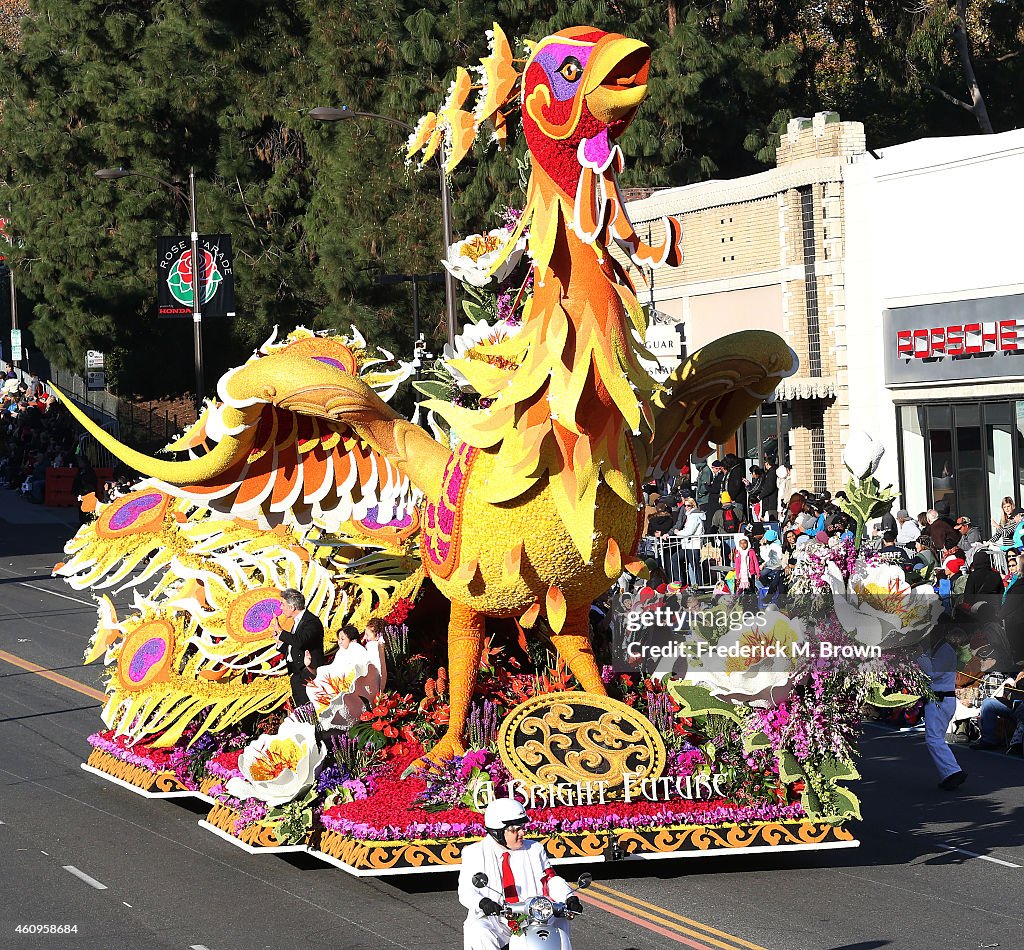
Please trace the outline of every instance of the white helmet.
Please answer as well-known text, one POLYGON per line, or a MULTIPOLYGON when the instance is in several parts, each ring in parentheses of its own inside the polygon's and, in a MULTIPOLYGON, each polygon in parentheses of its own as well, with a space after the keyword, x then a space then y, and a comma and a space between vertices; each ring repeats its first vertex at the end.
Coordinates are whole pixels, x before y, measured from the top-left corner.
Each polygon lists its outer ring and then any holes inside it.
POLYGON ((489 834, 500 843, 504 843, 503 836, 505 829, 511 826, 525 824, 528 820, 527 812, 521 803, 511 798, 493 799, 487 806, 484 813, 484 824, 489 834))

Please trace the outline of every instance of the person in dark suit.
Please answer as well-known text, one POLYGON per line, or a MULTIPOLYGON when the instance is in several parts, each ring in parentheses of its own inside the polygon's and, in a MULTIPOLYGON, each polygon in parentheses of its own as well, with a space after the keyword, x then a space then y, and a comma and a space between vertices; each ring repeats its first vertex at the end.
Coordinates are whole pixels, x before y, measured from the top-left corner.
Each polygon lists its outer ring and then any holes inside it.
POLYGON ((317 668, 324 663, 324 628, 320 619, 307 609, 304 597, 300 591, 291 588, 281 591, 282 606, 280 616, 293 621, 291 631, 284 630, 276 617, 274 623, 276 638, 284 653, 292 691, 293 703, 296 708, 309 702, 304 686, 306 682, 314 675, 317 668))

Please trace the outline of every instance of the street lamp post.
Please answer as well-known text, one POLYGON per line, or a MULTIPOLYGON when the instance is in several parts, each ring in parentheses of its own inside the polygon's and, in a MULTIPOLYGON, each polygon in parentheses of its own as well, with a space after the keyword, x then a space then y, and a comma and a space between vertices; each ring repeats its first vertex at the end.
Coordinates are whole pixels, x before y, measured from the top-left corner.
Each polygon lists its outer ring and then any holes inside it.
MULTIPOLYGON (((317 121, 332 122, 355 119, 366 119, 382 121, 397 127, 410 134, 415 130, 412 125, 390 116, 341 108, 319 107, 310 110, 308 114, 317 121)), ((438 159, 442 225, 445 259, 452 243, 451 208, 451 195, 443 163, 438 159)), ((456 285, 454 276, 445 268, 446 317, 449 345, 454 349, 457 326, 456 301, 456 285)))
POLYGON ((199 235, 197 227, 197 217, 194 168, 190 168, 188 200, 182 193, 181 182, 170 182, 157 176, 117 167, 101 169, 95 172, 95 176, 102 180, 113 181, 130 177, 136 177, 153 181, 170 190, 185 207, 190 221, 192 309, 194 333, 194 355, 196 390, 195 400, 197 419, 201 413, 205 388, 202 337, 202 310, 201 263, 199 255, 199 235))

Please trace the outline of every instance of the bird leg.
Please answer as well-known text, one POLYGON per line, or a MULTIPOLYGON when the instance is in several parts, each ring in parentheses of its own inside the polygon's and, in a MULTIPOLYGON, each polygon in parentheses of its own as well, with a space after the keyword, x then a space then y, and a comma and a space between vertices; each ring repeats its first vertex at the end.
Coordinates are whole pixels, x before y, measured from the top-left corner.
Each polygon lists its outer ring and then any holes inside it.
POLYGON ((585 691, 605 695, 606 691, 595 660, 590 636, 589 621, 589 605, 579 608, 569 610, 560 633, 551 633, 551 641, 558 653, 566 662, 577 681, 585 691))
POLYGON ((485 632, 485 615, 458 602, 452 601, 450 621, 448 631, 448 664, 450 707, 448 731, 424 758, 438 765, 445 759, 464 754, 465 750, 462 738, 477 679, 479 664, 485 632))

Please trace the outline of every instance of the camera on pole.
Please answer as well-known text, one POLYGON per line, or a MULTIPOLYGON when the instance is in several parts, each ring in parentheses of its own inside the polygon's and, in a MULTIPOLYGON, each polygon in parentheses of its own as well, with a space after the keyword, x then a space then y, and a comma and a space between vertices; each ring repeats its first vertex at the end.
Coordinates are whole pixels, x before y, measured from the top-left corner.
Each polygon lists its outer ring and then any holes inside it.
POLYGON ((428 351, 426 342, 422 333, 414 344, 414 349, 412 365, 419 371, 424 361, 430 360, 434 358, 434 354, 428 351))

